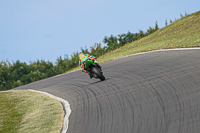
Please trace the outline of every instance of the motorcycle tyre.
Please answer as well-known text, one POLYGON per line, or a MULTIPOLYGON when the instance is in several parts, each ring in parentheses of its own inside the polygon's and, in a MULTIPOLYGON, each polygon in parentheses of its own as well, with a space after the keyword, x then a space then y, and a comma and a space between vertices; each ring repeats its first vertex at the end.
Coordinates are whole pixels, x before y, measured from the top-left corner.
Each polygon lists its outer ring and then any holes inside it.
POLYGON ((105 80, 105 78, 99 70, 98 68, 94 67, 93 66, 92 71, 95 75, 96 73, 96 75, 101 81, 105 80))

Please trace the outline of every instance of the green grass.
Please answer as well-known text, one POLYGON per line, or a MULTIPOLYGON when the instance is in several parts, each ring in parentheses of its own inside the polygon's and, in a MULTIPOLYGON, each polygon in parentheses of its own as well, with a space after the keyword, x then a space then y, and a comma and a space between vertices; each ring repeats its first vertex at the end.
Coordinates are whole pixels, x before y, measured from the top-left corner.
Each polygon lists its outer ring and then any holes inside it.
POLYGON ((43 94, 28 91, 20 90, 21 91, 16 90, 14 91, 1 91, 0 94, 0 133, 57 133, 61 131, 64 114, 61 103, 60 102, 49 97, 43 94))

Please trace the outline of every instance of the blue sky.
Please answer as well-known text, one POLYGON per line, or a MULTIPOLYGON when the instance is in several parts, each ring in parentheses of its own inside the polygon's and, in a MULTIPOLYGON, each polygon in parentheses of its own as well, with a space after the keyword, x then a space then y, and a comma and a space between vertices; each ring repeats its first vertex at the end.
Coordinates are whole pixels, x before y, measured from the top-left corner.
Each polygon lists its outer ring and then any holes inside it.
POLYGON ((134 0, 75 0, 18 0, 0 0, 0 61, 8 60, 10 62, 18 60, 28 63, 31 61, 43 60, 55 63, 57 57, 61 56, 64 58, 65 54, 71 55, 73 52, 80 51, 81 46, 89 48, 95 44, 93 43, 102 43, 104 37, 112 35, 116 36, 120 34, 126 33, 129 31, 133 33, 139 32, 139 30, 146 31, 149 26, 154 27, 156 20, 160 28, 165 26, 165 20, 172 20, 179 19, 181 14, 190 14, 200 10, 200 0, 142 0, 138 1, 134 0))

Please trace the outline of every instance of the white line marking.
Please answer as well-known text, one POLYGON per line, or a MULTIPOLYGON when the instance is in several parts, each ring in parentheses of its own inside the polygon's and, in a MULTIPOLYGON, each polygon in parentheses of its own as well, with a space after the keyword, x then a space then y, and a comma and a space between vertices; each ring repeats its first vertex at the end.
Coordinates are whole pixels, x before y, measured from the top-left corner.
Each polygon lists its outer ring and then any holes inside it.
POLYGON ((62 133, 66 133, 68 129, 69 119, 69 117, 71 113, 70 105, 69 102, 61 98, 55 96, 46 92, 33 90, 28 90, 31 91, 41 93, 46 95, 61 102, 63 106, 63 108, 65 112, 64 121, 63 122, 63 126, 61 132, 62 133))
MULTIPOLYGON (((182 48, 168 49, 163 49, 151 51, 139 53, 129 55, 119 58, 112 60, 113 61, 119 59, 125 58, 130 56, 141 55, 155 52, 161 52, 170 51, 174 51, 187 50, 200 50, 200 47, 195 47, 197 48, 182 48)), ((108 62, 109 62, 109 61, 108 60, 108 62)), ((105 61, 105 63, 106 63, 106 62, 105 61)))

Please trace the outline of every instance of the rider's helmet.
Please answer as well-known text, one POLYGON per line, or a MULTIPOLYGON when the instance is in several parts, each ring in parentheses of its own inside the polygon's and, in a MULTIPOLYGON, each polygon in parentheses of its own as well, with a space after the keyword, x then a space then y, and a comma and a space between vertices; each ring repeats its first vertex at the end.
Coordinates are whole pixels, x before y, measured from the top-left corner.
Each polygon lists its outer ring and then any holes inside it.
POLYGON ((81 53, 79 54, 79 58, 80 58, 85 54, 81 53))

